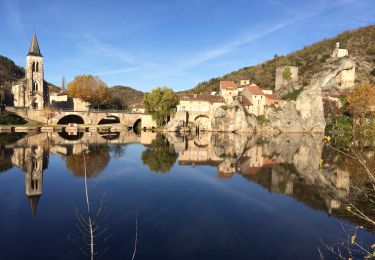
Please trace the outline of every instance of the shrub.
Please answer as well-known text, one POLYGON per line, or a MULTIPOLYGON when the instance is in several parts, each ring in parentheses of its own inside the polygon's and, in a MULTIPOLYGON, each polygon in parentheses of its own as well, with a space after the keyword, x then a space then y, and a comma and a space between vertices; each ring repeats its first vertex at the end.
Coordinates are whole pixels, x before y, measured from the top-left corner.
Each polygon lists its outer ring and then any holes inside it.
POLYGON ((259 115, 257 118, 258 122, 262 125, 269 123, 271 121, 264 115, 259 115))
POLYGON ((0 125, 22 125, 27 123, 27 121, 23 118, 12 112, 1 112, 0 115, 0 125))
POLYGON ((299 88, 301 89, 294 90, 294 91, 287 94, 282 97, 282 99, 287 100, 293 100, 295 101, 303 90, 304 90, 304 87, 299 88))

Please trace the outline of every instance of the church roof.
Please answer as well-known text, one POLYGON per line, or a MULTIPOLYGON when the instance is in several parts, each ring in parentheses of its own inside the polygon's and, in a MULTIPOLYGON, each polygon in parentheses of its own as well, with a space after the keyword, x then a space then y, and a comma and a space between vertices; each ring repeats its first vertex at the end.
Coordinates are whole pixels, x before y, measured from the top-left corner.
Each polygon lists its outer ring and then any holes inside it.
POLYGON ((38 56, 43 57, 40 51, 37 38, 36 33, 34 33, 30 47, 29 51, 27 55, 34 56, 38 56))
POLYGON ((34 217, 35 216, 40 196, 36 195, 38 196, 32 196, 28 197, 29 204, 32 212, 32 216, 34 217))

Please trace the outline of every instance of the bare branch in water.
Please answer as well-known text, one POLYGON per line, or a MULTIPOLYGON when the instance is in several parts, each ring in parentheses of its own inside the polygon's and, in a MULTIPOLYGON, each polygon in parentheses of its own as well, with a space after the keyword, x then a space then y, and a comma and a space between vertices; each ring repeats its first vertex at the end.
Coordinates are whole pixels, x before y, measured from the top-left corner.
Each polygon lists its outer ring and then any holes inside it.
POLYGON ((137 209, 136 218, 135 228, 136 233, 135 231, 135 236, 134 249, 132 257, 132 260, 134 260, 136 253, 137 248, 138 234, 138 218, 139 212, 137 209))

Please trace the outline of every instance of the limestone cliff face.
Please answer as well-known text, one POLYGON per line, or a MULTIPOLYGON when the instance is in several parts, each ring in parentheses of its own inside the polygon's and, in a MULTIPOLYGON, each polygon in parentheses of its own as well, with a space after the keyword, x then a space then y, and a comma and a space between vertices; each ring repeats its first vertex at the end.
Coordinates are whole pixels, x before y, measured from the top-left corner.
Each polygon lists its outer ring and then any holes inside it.
POLYGON ((283 102, 274 106, 269 107, 266 112, 269 120, 267 124, 262 127, 262 131, 297 132, 324 132, 326 123, 324 117, 323 103, 321 97, 321 91, 318 85, 312 85, 303 91, 299 96, 296 101, 283 102))
POLYGON ((233 102, 233 103, 224 108, 220 107, 215 110, 211 118, 211 123, 212 131, 243 132, 254 132, 256 126, 247 115, 242 105, 238 102, 233 102))

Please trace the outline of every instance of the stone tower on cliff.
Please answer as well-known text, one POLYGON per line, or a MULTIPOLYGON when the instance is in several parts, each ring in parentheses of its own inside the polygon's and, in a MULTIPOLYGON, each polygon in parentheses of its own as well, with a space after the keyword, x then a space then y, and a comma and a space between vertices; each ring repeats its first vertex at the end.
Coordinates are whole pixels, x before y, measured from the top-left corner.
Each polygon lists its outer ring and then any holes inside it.
POLYGON ((29 51, 26 57, 25 78, 17 82, 12 86, 12 90, 14 101, 14 106, 27 108, 37 110, 42 110, 45 104, 48 99, 48 88, 44 82, 44 70, 43 57, 40 50, 36 34, 34 34, 30 45, 29 51))

